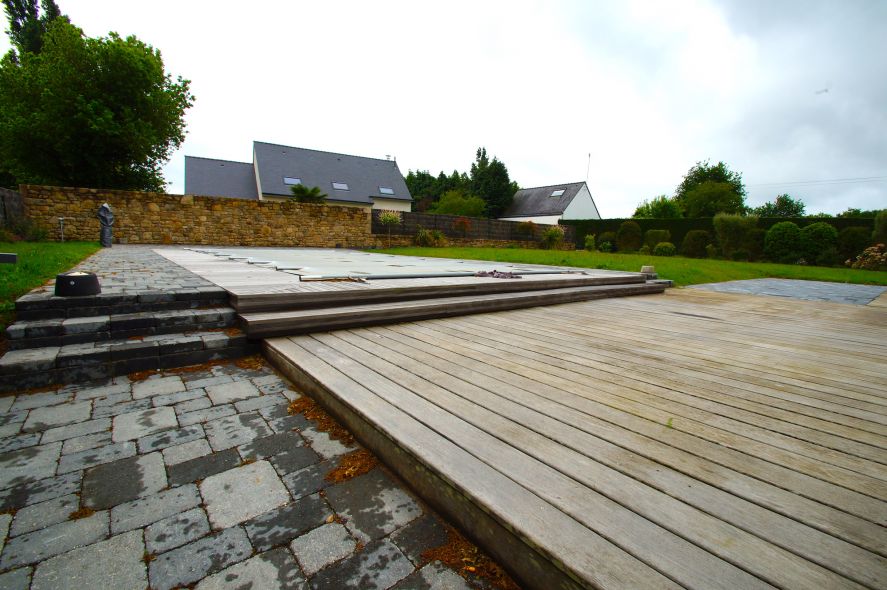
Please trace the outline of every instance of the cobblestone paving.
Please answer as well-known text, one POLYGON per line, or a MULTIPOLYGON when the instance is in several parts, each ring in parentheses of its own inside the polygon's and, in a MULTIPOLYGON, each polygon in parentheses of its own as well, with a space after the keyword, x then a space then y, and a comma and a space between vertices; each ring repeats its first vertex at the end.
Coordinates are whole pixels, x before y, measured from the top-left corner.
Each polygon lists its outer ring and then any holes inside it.
POLYGON ((467 580, 439 562, 426 563, 421 552, 446 542, 445 525, 380 468, 336 484, 323 478, 346 454, 357 450, 329 438, 313 421, 287 413, 287 404, 300 396, 269 367, 243 368, 229 362, 193 371, 168 371, 134 383, 125 377, 0 398, 0 588, 65 589, 97 588, 166 590, 188 586, 202 590, 229 588, 479 588, 478 579, 467 580))
POLYGON ((804 300, 832 302, 861 305, 866 305, 887 291, 887 287, 828 282, 785 279, 750 279, 689 286, 689 288, 721 292, 785 297, 804 300))

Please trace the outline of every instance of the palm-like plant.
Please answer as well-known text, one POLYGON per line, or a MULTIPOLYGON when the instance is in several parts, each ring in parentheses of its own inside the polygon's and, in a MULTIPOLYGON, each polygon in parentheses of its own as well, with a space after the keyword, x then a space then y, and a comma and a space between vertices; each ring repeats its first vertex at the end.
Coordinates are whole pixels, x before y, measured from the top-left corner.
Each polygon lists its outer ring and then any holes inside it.
POLYGON ((289 198, 293 201, 300 203, 311 203, 320 204, 324 202, 328 195, 322 192, 319 187, 313 187, 309 188, 303 185, 299 184, 291 186, 291 191, 292 195, 289 198))

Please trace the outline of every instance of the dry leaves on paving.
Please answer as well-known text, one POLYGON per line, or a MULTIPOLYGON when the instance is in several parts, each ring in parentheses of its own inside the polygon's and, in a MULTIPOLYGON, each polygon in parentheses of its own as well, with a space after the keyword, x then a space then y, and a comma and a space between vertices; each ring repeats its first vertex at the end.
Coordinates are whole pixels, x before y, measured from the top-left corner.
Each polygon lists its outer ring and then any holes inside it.
POLYGON ((424 551, 421 556, 424 561, 428 562, 438 560, 468 578, 475 577, 482 578, 488 582, 495 588, 502 590, 521 590, 515 581, 493 560, 451 526, 447 526, 448 539, 446 544, 424 551))

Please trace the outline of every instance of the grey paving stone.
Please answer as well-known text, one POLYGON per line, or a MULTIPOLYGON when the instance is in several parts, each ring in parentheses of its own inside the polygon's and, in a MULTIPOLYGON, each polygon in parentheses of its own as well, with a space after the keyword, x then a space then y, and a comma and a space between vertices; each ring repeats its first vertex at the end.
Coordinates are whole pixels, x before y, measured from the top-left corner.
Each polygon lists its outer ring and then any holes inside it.
POLYGON ((149 579, 151 587, 155 590, 170 590, 177 587, 186 586, 249 557, 253 553, 246 534, 241 527, 231 527, 214 536, 206 537, 160 555, 149 563, 149 579))
POLYGON ((212 450, 208 443, 205 439, 198 439, 182 444, 168 447, 162 450, 165 464, 171 466, 212 453, 212 450))
POLYGON ((155 407, 177 404, 205 396, 205 392, 201 389, 190 389, 185 391, 181 391, 170 394, 159 395, 152 398, 152 402, 155 407))
POLYGON ((180 415, 205 409, 212 407, 211 401, 205 395, 194 399, 174 405, 173 407, 177 415, 180 415))
POLYGON ((255 556, 245 561, 229 567, 200 581, 196 588, 198 590, 229 590, 240 589, 287 590, 307 587, 299 569, 291 554, 285 548, 279 548, 255 556))
POLYGON ((412 573, 414 568, 408 559, 386 538, 368 544, 363 551, 352 556, 317 573, 311 581, 314 588, 358 588, 364 590, 389 588, 412 573))
POLYGON ((54 499, 24 507, 17 512, 10 531, 10 536, 18 536, 68 520, 69 515, 79 508, 80 498, 75 494, 68 494, 54 499))
POLYGON ((7 590, 29 590, 31 579, 32 567, 24 567, 0 574, 0 589, 7 590))
POLYGON ((313 428, 304 428, 301 432, 313 450, 326 459, 337 457, 356 449, 356 446, 347 446, 341 442, 330 437, 328 433, 319 431, 313 428))
POLYGON ((208 386, 224 384, 225 383, 229 383, 233 381, 233 377, 226 375, 222 375, 218 376, 210 376, 186 382, 186 386, 189 390, 193 389, 204 388, 208 386))
POLYGON ((153 408, 119 415, 114 417, 113 422, 112 441, 117 442, 138 439, 157 432, 173 429, 178 426, 174 410, 169 407, 153 408))
POLYGON ((264 407, 279 405, 286 405, 289 401, 281 395, 261 395, 260 396, 237 402, 234 404, 236 409, 240 412, 247 412, 257 410, 264 407))
POLYGON ((112 438, 110 432, 105 431, 69 439, 64 441, 62 451, 63 455, 75 453, 107 445, 112 444, 112 438))
POLYGON ((471 590, 472 586, 459 575, 437 560, 428 564, 393 586, 391 590, 471 590))
POLYGON ((214 529, 230 527, 250 519, 284 504, 290 500, 290 495, 271 465, 266 461, 259 461, 207 477, 200 484, 200 489, 210 521, 214 529))
POLYGON ((209 523, 204 510, 198 507, 169 517, 156 522, 145 529, 145 540, 148 553, 158 554, 165 552, 200 538, 210 533, 209 523))
POLYGON ((240 457, 234 448, 200 457, 169 466, 169 483, 173 486, 194 482, 236 467, 240 464, 240 457))
POLYGON ((270 461, 280 475, 284 475, 292 473, 303 469, 311 465, 318 463, 321 459, 314 451, 305 446, 300 446, 288 450, 270 457, 270 461))
POLYGON ((62 326, 63 334, 76 334, 91 333, 103 331, 108 331, 110 328, 110 316, 105 315, 101 316, 92 316, 68 318, 62 321, 62 326))
POLYGON ((244 459, 262 459, 297 448, 305 446, 303 440, 299 434, 294 432, 286 432, 257 438, 244 445, 237 448, 244 459))
POLYGON ((222 406, 217 406, 205 409, 184 413, 179 416, 179 421, 180 425, 184 426, 192 424, 205 422, 227 416, 233 415, 237 412, 232 405, 226 405, 222 406))
POLYGON ((785 279, 763 278, 694 285, 689 288, 722 292, 784 297, 804 300, 821 301, 861 305, 866 305, 886 291, 887 287, 870 285, 857 285, 832 282, 785 279))
POLYGON ((144 400, 125 401, 113 405, 101 406, 97 403, 92 415, 94 419, 106 417, 110 417, 142 410, 149 409, 152 407, 150 399, 142 399, 144 400))
POLYGON ((159 395, 174 393, 185 390, 184 384, 179 376, 168 376, 155 379, 150 379, 133 384, 132 389, 134 399, 141 399, 159 395))
POLYGON ((253 546, 258 551, 264 551, 281 544, 285 544, 307 531, 325 523, 328 517, 333 515, 328 505, 319 495, 315 494, 291 502, 280 507, 261 514, 243 524, 253 546))
POLYGON ((67 521, 11 539, 7 544, 0 561, 0 570, 35 563, 82 546, 88 545, 104 538, 108 533, 108 512, 103 510, 83 519, 67 521))
POLYGON ((83 389, 79 390, 75 395, 75 400, 80 401, 92 399, 106 398, 113 395, 130 394, 130 385, 127 383, 120 383, 118 384, 105 385, 101 386, 83 389))
POLYGON ((13 451, 0 455, 0 488, 6 488, 34 481, 52 476, 56 473, 56 465, 61 452, 61 441, 49 444, 29 447, 13 451))
POLYGON ((266 420, 270 427, 277 433, 295 430, 303 430, 308 424, 307 419, 302 415, 294 415, 273 419, 266 420))
POLYGON ((0 554, 5 546, 5 542, 8 534, 10 530, 10 525, 12 521, 12 516, 9 514, 2 514, 0 517, 0 554))
POLYGON ((0 440, 0 455, 9 452, 36 445, 39 442, 42 435, 41 433, 32 433, 30 434, 15 436, 11 436, 0 440))
POLYGON ((192 484, 172 488, 114 507, 111 511, 111 531, 115 534, 142 527, 198 506, 201 502, 196 486, 192 484))
MULTIPOLYGON (((59 346, 47 346, 46 347, 11 350, 0 358, 0 375, 4 375, 25 372, 37 372, 50 370, 55 367, 55 362, 59 352, 59 346)), ((21 409, 21 407, 14 407, 14 409, 21 409)))
POLYGON ((260 395, 258 388, 248 381, 242 380, 223 384, 207 386, 205 388, 207 394, 214 405, 219 405, 226 404, 258 396, 260 395))
POLYGON ((15 400, 15 396, 9 395, 0 398, 0 414, 4 414, 10 411, 10 409, 15 400))
POLYGON ((0 437, 11 437, 17 435, 21 430, 23 422, 18 422, 14 423, 11 423, 0 426, 0 437))
POLYGON ((331 484, 325 480, 325 475, 337 466, 338 460, 328 460, 316 463, 302 469, 287 474, 282 476, 282 480, 294 498, 298 499, 304 496, 312 494, 324 489, 328 488, 331 484))
POLYGON ((323 568, 350 555, 355 549, 357 542, 343 525, 335 522, 326 524, 308 532, 292 541, 290 547, 306 575, 310 577, 323 568))
POLYGON ((418 504, 399 486, 394 483, 378 468, 366 474, 327 488, 326 497, 335 511, 345 519, 345 523, 354 536, 365 543, 383 537, 420 516, 422 511, 418 504))
POLYGON ((177 429, 164 431, 141 438, 137 441, 139 452, 144 453, 164 449, 168 447, 204 438, 204 431, 202 425, 196 424, 177 429))
POLYGON ((132 457, 95 467, 86 472, 83 480, 82 505, 95 509, 106 509, 153 493, 167 487, 166 471, 160 452, 132 457))
POLYGON ((103 541, 79 548, 41 563, 37 566, 33 579, 32 590, 42 590, 100 588, 119 590, 144 590, 148 584, 144 559, 144 546, 141 531, 133 531, 103 541))
POLYGON ((20 410, 12 412, 0 415, 0 425, 4 426, 11 424, 23 424, 28 414, 27 410, 20 410))
POLYGON ((433 514, 427 513, 407 525, 391 534, 390 538, 409 559, 416 565, 420 565, 423 560, 421 556, 423 552, 446 544, 448 540, 447 530, 441 521, 433 514))
POLYGON ((206 422, 204 426, 207 438, 213 449, 218 451, 245 444, 257 438, 271 435, 272 431, 258 413, 247 413, 229 416, 206 422))
POLYGON ((58 473, 61 474, 86 469, 135 455, 136 451, 135 443, 131 441, 126 441, 67 455, 63 455, 59 461, 58 466, 58 473))
POLYGON ((18 510, 25 506, 46 501, 61 496, 79 491, 83 472, 78 471, 19 485, 0 491, 0 510, 18 510))
POLYGON ((96 433, 108 431, 111 426, 111 420, 108 418, 88 420, 74 424, 50 429, 45 431, 41 440, 43 444, 54 442, 96 433))
POLYGON ((51 428, 88 420, 92 409, 90 401, 82 401, 84 402, 67 403, 53 406, 41 407, 31 410, 23 427, 23 431, 28 432, 47 430, 51 428))

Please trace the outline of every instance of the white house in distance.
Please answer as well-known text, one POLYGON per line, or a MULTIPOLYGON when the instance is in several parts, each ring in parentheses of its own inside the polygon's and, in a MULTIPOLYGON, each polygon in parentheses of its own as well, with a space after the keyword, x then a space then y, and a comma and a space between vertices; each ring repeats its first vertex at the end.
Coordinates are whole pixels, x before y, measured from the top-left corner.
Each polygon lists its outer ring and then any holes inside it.
POLYGON ((253 145, 253 163, 185 156, 185 194, 261 200, 285 200, 291 193, 290 186, 300 184, 310 188, 317 187, 328 196, 325 202, 332 205, 360 206, 387 210, 410 211, 412 199, 396 161, 340 154, 255 141, 253 145))
POLYGON ((538 224, 556 224, 562 219, 566 220, 577 219, 601 219, 600 215, 592 196, 585 182, 580 182, 522 189, 515 193, 512 203, 499 219, 510 221, 531 221, 538 224))

